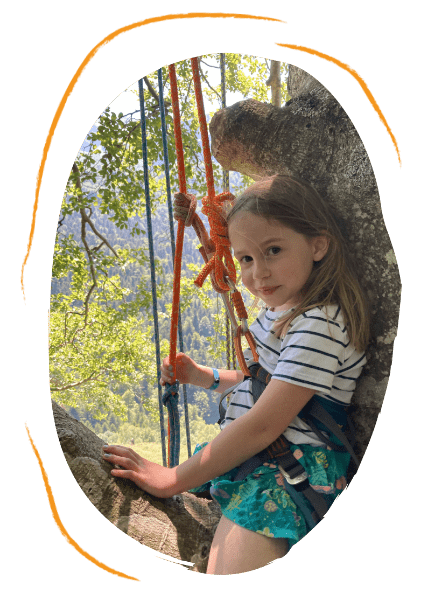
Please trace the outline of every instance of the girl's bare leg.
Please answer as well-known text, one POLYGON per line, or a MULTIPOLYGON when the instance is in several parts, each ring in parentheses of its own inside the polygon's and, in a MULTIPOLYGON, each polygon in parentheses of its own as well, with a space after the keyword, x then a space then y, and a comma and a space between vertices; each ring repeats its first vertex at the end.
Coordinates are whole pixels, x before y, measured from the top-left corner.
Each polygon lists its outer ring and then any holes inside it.
POLYGON ((288 543, 286 539, 280 538, 270 538, 239 526, 222 515, 214 537, 208 561, 207 574, 223 575, 240 573, 257 569, 266 565, 276 559, 284 556, 288 550, 288 543))

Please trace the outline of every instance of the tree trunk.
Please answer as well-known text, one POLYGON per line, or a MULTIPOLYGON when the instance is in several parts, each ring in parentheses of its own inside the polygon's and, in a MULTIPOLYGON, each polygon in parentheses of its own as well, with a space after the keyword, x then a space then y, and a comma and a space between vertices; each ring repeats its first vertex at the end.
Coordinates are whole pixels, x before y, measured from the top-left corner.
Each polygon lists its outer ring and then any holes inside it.
POLYGON ((169 499, 158 499, 140 489, 131 481, 118 479, 110 475, 111 465, 102 459, 102 451, 103 441, 81 423, 66 413, 64 409, 52 401, 55 425, 62 449, 68 464, 76 480, 83 491, 96 508, 113 524, 135 540, 163 554, 185 561, 194 563, 192 570, 205 573, 212 539, 221 515, 220 509, 215 501, 197 497, 189 493, 184 493, 169 499))
POLYGON ((223 168, 240 172, 256 179, 278 173, 292 174, 307 180, 331 203, 344 223, 361 282, 370 300, 372 320, 370 345, 368 349, 368 363, 358 384, 352 404, 351 414, 357 430, 358 455, 364 455, 383 401, 391 365, 394 338, 396 336, 400 297, 400 281, 395 256, 384 224, 375 177, 367 154, 360 138, 350 119, 335 98, 315 79, 297 67, 289 66, 288 90, 292 98, 285 106, 280 108, 253 100, 245 100, 217 112, 210 123, 212 153, 223 168))

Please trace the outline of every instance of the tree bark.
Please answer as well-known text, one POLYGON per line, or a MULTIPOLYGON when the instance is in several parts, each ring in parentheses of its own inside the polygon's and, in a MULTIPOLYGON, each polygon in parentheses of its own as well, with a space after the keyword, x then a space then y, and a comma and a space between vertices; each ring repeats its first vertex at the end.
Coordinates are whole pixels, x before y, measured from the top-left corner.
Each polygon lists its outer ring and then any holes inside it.
POLYGON ((315 79, 297 67, 289 66, 288 90, 292 99, 282 108, 252 100, 241 101, 216 113, 210 124, 213 155, 224 169, 237 171, 250 176, 255 180, 278 173, 292 174, 307 180, 331 203, 344 224, 352 254, 355 260, 359 278, 370 300, 372 320, 370 345, 368 349, 368 363, 358 384, 351 407, 351 415, 357 429, 358 453, 362 457, 370 439, 381 407, 388 381, 399 313, 400 293, 400 280, 395 257, 383 219, 376 181, 369 159, 358 133, 344 110, 334 97, 315 79))
POLYGON ((215 501, 201 498, 189 493, 184 493, 170 499, 158 499, 138 488, 132 481, 115 478, 110 475, 111 465, 102 459, 102 451, 103 441, 81 423, 66 413, 64 409, 52 401, 54 419, 61 446, 67 462, 79 486, 92 503, 112 524, 137 541, 161 553, 180 560, 195 563, 191 569, 205 574, 212 539, 221 515, 220 509, 215 501))

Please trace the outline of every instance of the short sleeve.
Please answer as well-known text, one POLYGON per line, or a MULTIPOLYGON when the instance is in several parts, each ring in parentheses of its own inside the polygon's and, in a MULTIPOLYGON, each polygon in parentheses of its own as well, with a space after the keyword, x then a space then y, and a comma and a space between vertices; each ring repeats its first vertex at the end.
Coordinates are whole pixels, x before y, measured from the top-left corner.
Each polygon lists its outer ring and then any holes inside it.
POLYGON ((273 374, 273 378, 313 389, 316 392, 327 393, 331 390, 336 372, 344 361, 345 351, 349 343, 345 328, 341 322, 337 322, 331 319, 327 320, 326 315, 320 310, 312 310, 299 317, 293 322, 282 343, 278 362, 273 374))

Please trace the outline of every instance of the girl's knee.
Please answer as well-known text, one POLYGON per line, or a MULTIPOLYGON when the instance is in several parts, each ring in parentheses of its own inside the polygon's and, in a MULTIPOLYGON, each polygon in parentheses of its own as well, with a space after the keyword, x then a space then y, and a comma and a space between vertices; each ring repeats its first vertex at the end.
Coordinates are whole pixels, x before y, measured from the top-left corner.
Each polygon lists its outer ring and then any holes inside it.
POLYGON ((263 567, 276 559, 285 556, 288 550, 288 543, 286 538, 270 538, 242 527, 223 516, 220 521, 212 543, 207 569, 207 574, 224 575, 251 571, 263 567))

